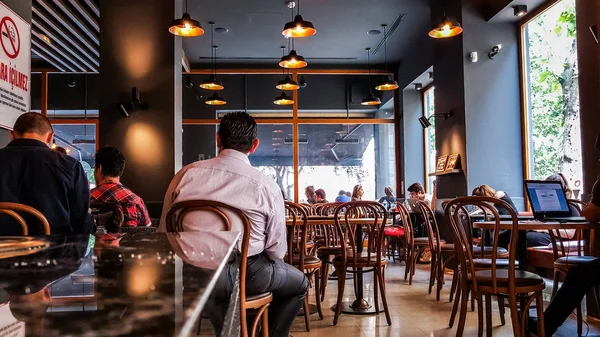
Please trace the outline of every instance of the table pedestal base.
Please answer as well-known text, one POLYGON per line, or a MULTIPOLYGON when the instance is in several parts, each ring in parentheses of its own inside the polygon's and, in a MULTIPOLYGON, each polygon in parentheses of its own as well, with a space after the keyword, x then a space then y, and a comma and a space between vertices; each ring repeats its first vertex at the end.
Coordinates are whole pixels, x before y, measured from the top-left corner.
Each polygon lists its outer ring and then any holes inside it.
MULTIPOLYGON (((384 312, 384 308, 381 302, 379 304, 379 311, 377 312, 374 305, 366 301, 366 299, 358 299, 353 302, 348 301, 342 303, 342 313, 348 314, 363 315, 368 315, 377 314, 381 312, 384 312)), ((334 311, 336 310, 336 305, 333 305, 331 309, 334 311)))

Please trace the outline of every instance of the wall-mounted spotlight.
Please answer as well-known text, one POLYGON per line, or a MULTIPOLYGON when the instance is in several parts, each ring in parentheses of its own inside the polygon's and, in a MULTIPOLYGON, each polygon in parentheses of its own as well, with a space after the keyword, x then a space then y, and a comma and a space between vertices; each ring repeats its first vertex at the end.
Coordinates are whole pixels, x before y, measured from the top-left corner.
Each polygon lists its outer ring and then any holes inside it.
POLYGON ((73 88, 76 87, 76 83, 73 77, 71 76, 70 76, 67 81, 66 83, 69 88, 73 88))
POLYGON ((192 81, 190 76, 187 76, 185 81, 184 84, 185 88, 190 89, 194 87, 194 85, 193 81, 192 81))
POLYGON ((300 88, 304 88, 307 87, 307 82, 304 77, 305 76, 302 76, 299 82, 299 84, 300 88))
POLYGON ((513 6, 514 12, 514 16, 517 17, 521 17, 526 15, 528 11, 527 5, 515 5, 517 6, 513 6))
POLYGON ((493 46, 489 53, 488 52, 488 56, 490 59, 494 59, 499 53, 502 47, 502 45, 500 44, 496 44, 498 45, 493 46))
POLYGON ((415 83, 414 85, 415 89, 419 91, 422 90, 423 86, 421 83, 415 83))
POLYGON ((149 103, 140 101, 140 95, 139 91, 136 87, 132 87, 132 101, 129 103, 125 103, 119 104, 118 108, 120 113, 122 117, 128 117, 131 112, 138 110, 149 110, 149 103))
POLYGON ((432 125, 430 121, 428 121, 432 118, 439 117, 443 117, 444 120, 448 119, 449 117, 453 116, 453 110, 448 111, 450 112, 439 114, 433 114, 428 117, 423 116, 418 119, 422 127, 425 129, 431 126, 432 125))

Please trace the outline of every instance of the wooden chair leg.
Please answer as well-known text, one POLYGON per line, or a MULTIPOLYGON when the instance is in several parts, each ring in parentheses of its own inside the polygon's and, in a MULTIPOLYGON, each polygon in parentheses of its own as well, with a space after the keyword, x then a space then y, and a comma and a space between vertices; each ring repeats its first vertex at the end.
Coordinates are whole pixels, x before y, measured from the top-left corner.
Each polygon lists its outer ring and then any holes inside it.
POLYGON ((411 259, 411 267, 409 277, 409 285, 412 285, 413 277, 415 273, 416 268, 416 264, 419 254, 415 252, 413 252, 411 259))
POLYGON ((499 309, 501 324, 502 325, 504 326, 506 324, 505 317, 505 306, 504 297, 500 296, 497 296, 497 301, 499 309))
POLYGON ((198 321, 196 335, 200 335, 201 331, 202 321, 202 316, 201 314, 198 321))
POLYGON ((379 312, 379 296, 378 285, 379 281, 378 272, 378 267, 374 267, 373 270, 373 278, 374 284, 373 288, 374 294, 374 301, 375 311, 377 315, 379 312))
POLYGON ((305 322, 305 326, 307 331, 310 331, 310 308, 308 298, 310 297, 306 296, 304 299, 304 305, 303 303, 305 322))
POLYGON ((522 334, 520 326, 520 320, 517 302, 517 298, 512 296, 509 296, 508 298, 511 316, 512 325, 513 329, 513 333, 515 337, 523 337, 522 334))
POLYGON ((538 328, 538 337, 545 337, 544 318, 543 296, 543 292, 539 292, 537 297, 536 298, 536 306, 537 314, 538 322, 537 320, 538 328))
POLYGON ((333 323, 333 325, 337 325, 338 320, 341 313, 342 307, 342 303, 344 294, 345 282, 346 271, 345 268, 336 268, 336 272, 338 280, 338 294, 335 313, 333 323), (342 269, 344 270, 339 270, 342 269))
POLYGON ((431 252, 431 256, 430 273, 429 286, 428 290, 428 294, 432 293, 433 286, 437 275, 437 262, 438 264, 437 257, 437 253, 431 252))
POLYGON ((320 301, 323 302, 325 298, 325 292, 329 276, 329 263, 327 263, 323 260, 322 259, 323 266, 321 276, 321 286, 320 290, 321 294, 320 293, 321 298, 320 301))
POLYGON ((472 312, 475 311, 475 297, 474 295, 476 294, 472 293, 471 294, 471 310, 472 312))
POLYGON ((449 302, 452 302, 453 300, 454 295, 457 291, 457 286, 459 281, 458 274, 459 273, 458 269, 455 269, 453 275, 452 283, 451 284, 451 288, 449 296, 449 302))
MULTIPOLYGON (((478 337, 482 337, 483 336, 484 322, 484 312, 483 307, 482 294, 479 292, 477 292, 477 305, 478 325, 478 337)), ((475 292, 472 293, 475 295, 475 292)))
POLYGON ((268 310, 267 310, 263 313, 262 317, 261 322, 262 320, 261 326, 262 324, 262 337, 269 337, 269 331, 268 314, 268 310))
POLYGON ((577 321, 577 334, 578 336, 582 336, 582 329, 583 321, 582 306, 580 302, 576 309, 577 321))
POLYGON ((390 327, 392 324, 388 306, 386 293, 385 284, 384 268, 379 267, 378 269, 377 267, 377 273, 379 273, 375 276, 379 278, 379 282, 378 283, 380 287, 381 293, 381 297, 387 322, 390 327))
MULTIPOLYGON (((458 309, 458 305, 459 307, 461 293, 460 290, 457 292, 457 296, 453 304, 453 308, 451 314, 449 323, 449 327, 452 328, 454 324, 455 319, 458 309)), ((460 281, 458 278, 456 283, 458 284, 460 281)))
POLYGON ((466 283, 463 285, 461 284, 462 291, 461 289, 460 291, 462 292, 461 297, 461 305, 458 325, 457 332, 456 336, 463 336, 466 322, 466 318, 468 307, 468 290, 467 286, 466 281, 460 283, 466 283))
POLYGON ((554 271, 553 285, 552 294, 551 298, 553 299, 558 289, 559 282, 561 273, 556 269, 554 271))
POLYGON ((405 261, 405 272, 404 279, 405 281, 409 278, 408 277, 412 263, 412 255, 410 252, 408 247, 404 249, 408 250, 407 251, 405 255, 406 256, 405 261))
MULTIPOLYGON (((491 294, 486 294, 485 297, 485 304, 486 324, 486 337, 491 337, 492 335, 492 308, 491 303, 492 299, 491 298, 491 294)), ((478 300, 482 300, 483 298, 481 295, 478 299, 478 300)))
POLYGON ((321 320, 323 319, 323 315, 321 305, 321 284, 320 275, 321 269, 318 270, 318 271, 314 273, 315 281, 315 296, 317 309, 319 316, 321 320))

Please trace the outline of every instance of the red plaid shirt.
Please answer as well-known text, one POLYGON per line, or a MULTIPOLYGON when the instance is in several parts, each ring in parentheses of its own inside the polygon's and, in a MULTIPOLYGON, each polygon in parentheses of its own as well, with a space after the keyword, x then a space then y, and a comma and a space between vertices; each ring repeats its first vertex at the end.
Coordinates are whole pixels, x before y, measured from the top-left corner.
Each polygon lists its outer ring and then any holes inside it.
POLYGON ((92 201, 106 202, 111 203, 116 203, 122 211, 124 215, 124 226, 145 226, 151 223, 146 207, 142 199, 122 184, 111 181, 107 181, 101 183, 91 191, 91 197, 92 201))

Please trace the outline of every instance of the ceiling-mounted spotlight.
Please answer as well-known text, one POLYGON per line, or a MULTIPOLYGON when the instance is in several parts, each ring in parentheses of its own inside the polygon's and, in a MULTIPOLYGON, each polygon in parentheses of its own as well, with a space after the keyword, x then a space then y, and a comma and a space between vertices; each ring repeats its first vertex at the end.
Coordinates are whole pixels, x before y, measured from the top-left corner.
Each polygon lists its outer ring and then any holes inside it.
POLYGON ((300 85, 295 81, 288 75, 282 80, 280 80, 276 86, 277 89, 282 90, 296 90, 300 88, 300 85))
POLYGON ((414 85, 416 90, 422 90, 423 86, 421 83, 415 83, 414 85))
POLYGON ((67 81, 66 83, 69 88, 73 88, 76 87, 76 83, 73 77, 71 76, 70 76, 67 81))
POLYGON ((210 105, 225 105, 226 103, 225 99, 219 96, 218 93, 214 92, 213 96, 207 98, 205 102, 205 104, 210 105))
POLYGON ((194 84, 193 81, 192 81, 190 76, 187 76, 187 77, 184 83, 185 88, 189 89, 193 88, 194 84))
MULTIPOLYGON (((387 91, 394 90, 399 88, 399 86, 396 81, 391 78, 390 76, 386 76, 386 77, 383 82, 379 83, 375 88, 376 90, 383 91, 387 91)), ((385 69, 387 73, 387 36, 386 29, 387 25, 385 24, 380 25, 382 26, 384 33, 384 59, 385 69)))
MULTIPOLYGON (((282 32, 283 35, 289 38, 300 38, 312 36, 316 34, 316 30, 312 22, 304 20, 300 13, 300 1, 298 0, 298 14, 294 17, 293 21, 286 23, 282 32)), ((292 9, 292 15, 293 13, 293 7, 296 6, 290 7, 290 3, 288 3, 288 7, 292 9)))
POLYGON ((188 37, 194 37, 203 35, 204 31, 199 21, 192 19, 189 13, 187 13, 187 0, 186 1, 186 12, 182 16, 182 17, 173 21, 169 30, 170 33, 177 36, 188 37))
POLYGON ((307 82, 304 77, 305 76, 302 76, 299 82, 299 84, 300 88, 304 88, 307 87, 307 82))
POLYGON ((460 23, 455 19, 444 15, 442 19, 433 25, 431 31, 429 32, 429 36, 436 39, 447 38, 453 37, 462 34, 463 30, 460 23))
POLYGON ((422 127, 423 128, 425 129, 431 126, 432 125, 428 118, 427 118, 423 116, 422 117, 418 117, 420 118, 418 119, 422 127))
POLYGON ((289 54, 285 56, 282 57, 279 63, 280 66, 284 68, 288 68, 293 69, 303 68, 307 66, 307 62, 303 56, 297 54, 296 50, 291 50, 289 54))
POLYGON ((517 17, 521 17, 526 15, 528 11, 527 5, 515 5, 517 6, 513 6, 514 12, 514 16, 517 17))
POLYGON ((281 95, 277 96, 274 101, 274 104, 279 105, 290 105, 294 104, 294 100, 288 96, 287 96, 285 92, 282 92, 281 95))

